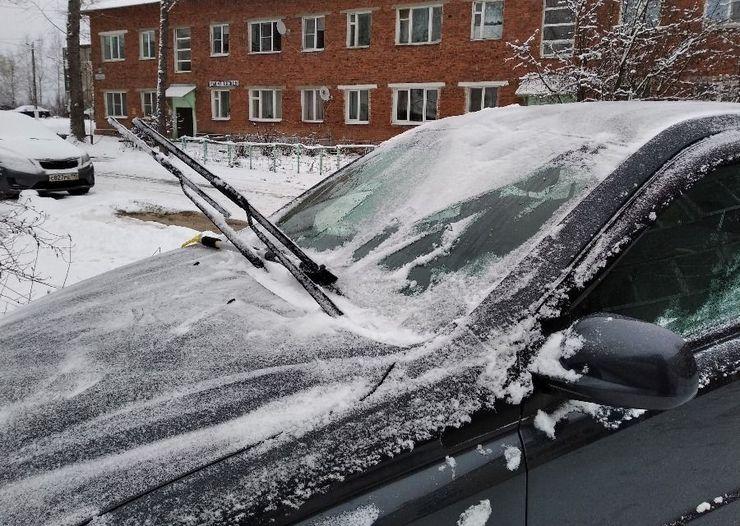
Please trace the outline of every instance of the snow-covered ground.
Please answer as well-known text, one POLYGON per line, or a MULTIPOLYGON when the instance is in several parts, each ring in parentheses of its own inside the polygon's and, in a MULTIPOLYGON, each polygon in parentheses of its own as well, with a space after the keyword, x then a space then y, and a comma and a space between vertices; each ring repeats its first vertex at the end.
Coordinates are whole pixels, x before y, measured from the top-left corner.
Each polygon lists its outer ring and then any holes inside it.
MULTIPOLYGON (((127 147, 115 137, 96 137, 95 145, 81 144, 92 156, 96 172, 96 185, 88 195, 80 196, 59 195, 52 197, 41 197, 34 191, 23 192, 21 199, 46 217, 42 227, 52 236, 56 236, 57 251, 46 249, 37 250, 29 239, 24 256, 29 263, 35 261, 36 273, 44 283, 21 283, 7 277, 0 283, 0 316, 56 289, 160 252, 177 248, 196 233, 191 229, 117 216, 116 211, 173 211, 196 210, 195 206, 183 195, 175 179, 146 154, 127 147)), ((211 169, 241 191, 264 213, 271 213, 320 179, 317 173, 298 173, 288 170, 274 172, 209 164, 211 169)), ((244 214, 234 206, 228 207, 237 219, 244 219, 244 214)), ((0 213, 7 204, 0 203, 0 213)))

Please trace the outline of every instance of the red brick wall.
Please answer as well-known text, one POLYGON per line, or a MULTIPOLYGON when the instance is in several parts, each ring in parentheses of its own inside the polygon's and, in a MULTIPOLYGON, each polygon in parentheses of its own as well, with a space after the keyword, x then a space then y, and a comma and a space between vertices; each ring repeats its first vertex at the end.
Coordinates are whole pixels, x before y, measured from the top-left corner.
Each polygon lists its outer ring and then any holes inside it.
MULTIPOLYGON (((506 41, 526 40, 542 24, 542 0, 505 0, 503 38, 498 40, 474 41, 470 39, 472 4, 471 0, 448 0, 443 3, 442 43, 419 46, 395 46, 396 0, 361 2, 346 0, 181 0, 171 14, 171 27, 191 26, 193 56, 191 73, 174 73, 170 51, 170 83, 197 84, 197 133, 258 133, 323 138, 338 142, 378 142, 408 128, 391 124, 392 94, 389 83, 416 82, 445 82, 440 94, 439 117, 464 113, 465 90, 457 85, 462 81, 509 81, 509 86, 499 88, 498 106, 520 102, 515 95, 518 79, 525 71, 513 69, 506 41), (249 55, 247 19, 282 17, 289 31, 283 38, 282 53, 268 55, 249 55), (279 123, 257 123, 249 121, 248 86, 283 86, 283 120, 279 123), (344 97, 337 84, 377 84, 378 88, 371 92, 371 121, 369 125, 345 125, 344 120, 344 97), (346 49, 346 15, 341 10, 373 7, 371 46, 367 49, 346 49), (300 86, 322 86, 330 86, 334 98, 326 105, 325 122, 318 124, 301 122, 300 86), (326 43, 324 52, 301 52, 301 14, 326 13, 326 43), (212 121, 208 80, 240 80, 240 87, 231 91, 231 121, 212 121), (230 26, 230 56, 210 57, 210 25, 214 22, 228 22, 230 26)), ((95 112, 99 128, 106 128, 102 92, 111 89, 128 89, 128 118, 141 114, 139 89, 154 88, 156 84, 156 60, 139 61, 138 30, 158 26, 158 4, 149 4, 90 13, 94 70, 105 72, 105 80, 96 81, 95 112), (126 29, 126 61, 102 63, 99 32, 126 29)))

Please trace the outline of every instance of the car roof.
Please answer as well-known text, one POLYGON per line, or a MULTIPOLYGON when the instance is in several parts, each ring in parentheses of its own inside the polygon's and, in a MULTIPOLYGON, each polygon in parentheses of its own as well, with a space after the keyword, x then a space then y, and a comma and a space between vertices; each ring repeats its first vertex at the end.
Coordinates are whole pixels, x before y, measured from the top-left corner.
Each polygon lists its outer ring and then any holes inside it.
MULTIPOLYGON (((0 447, 0 519, 21 523, 64 516, 79 520, 131 497, 131 488, 149 491, 165 483, 172 494, 188 495, 161 512, 196 511, 203 502, 226 512, 258 511, 286 500, 296 504, 327 488, 337 478, 369 467, 450 425, 460 425, 480 407, 483 394, 512 397, 527 392, 524 380, 502 391, 500 375, 484 376, 480 370, 505 371, 516 358, 505 338, 485 343, 470 334, 463 321, 448 333, 429 338, 397 331, 392 321, 338 297, 347 318, 329 321, 279 267, 266 273, 252 269, 238 254, 227 249, 216 252, 200 248, 176 251, 122 268, 53 294, 0 320, 4 349, 0 356, 0 403, 3 407, 0 447), (168 485, 184 473, 238 452, 231 460, 202 470, 200 485, 187 479, 168 485), (20 499, 31 491, 36 499, 20 499)), ((740 113, 740 105, 700 103, 609 103, 490 110, 425 125, 381 146, 380 151, 436 133, 449 134, 455 163, 442 165, 429 181, 467 163, 488 164, 486 170, 474 165, 468 191, 478 191, 474 185, 512 180, 485 157, 502 138, 509 148, 500 152, 513 171, 517 161, 529 163, 538 146, 550 152, 581 147, 584 139, 600 141, 607 176, 656 135, 678 123, 713 116, 740 113)), ((133 513, 146 514, 154 501, 148 497, 130 505, 133 513)))

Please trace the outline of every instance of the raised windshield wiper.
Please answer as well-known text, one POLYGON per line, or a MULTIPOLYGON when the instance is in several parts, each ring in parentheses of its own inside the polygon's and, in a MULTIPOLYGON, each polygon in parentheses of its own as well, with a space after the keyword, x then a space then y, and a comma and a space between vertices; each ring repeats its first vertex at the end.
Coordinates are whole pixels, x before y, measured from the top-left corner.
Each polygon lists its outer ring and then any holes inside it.
MULTIPOLYGON (((322 265, 317 264, 290 238, 252 206, 242 194, 176 146, 146 123, 137 118, 132 121, 136 130, 174 155, 209 182, 213 187, 245 211, 249 226, 275 257, 297 280, 327 314, 335 317, 344 314, 318 286, 331 286, 338 278, 322 265), (300 260, 299 267, 269 238, 268 233, 300 260)), ((183 192, 216 226, 253 265, 259 268, 265 268, 264 263, 241 239, 235 231, 226 223, 229 213, 207 194, 194 182, 164 156, 151 147, 143 140, 110 116, 107 121, 125 138, 150 155, 180 181, 183 192)))

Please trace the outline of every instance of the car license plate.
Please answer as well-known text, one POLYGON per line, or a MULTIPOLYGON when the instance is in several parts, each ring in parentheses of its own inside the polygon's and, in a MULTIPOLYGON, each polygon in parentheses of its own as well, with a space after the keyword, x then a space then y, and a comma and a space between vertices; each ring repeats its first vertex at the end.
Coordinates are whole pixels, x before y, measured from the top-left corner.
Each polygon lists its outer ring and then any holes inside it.
POLYGON ((49 181, 51 182, 68 181, 75 180, 79 179, 79 174, 76 172, 70 172, 72 173, 67 173, 49 174, 49 181))

